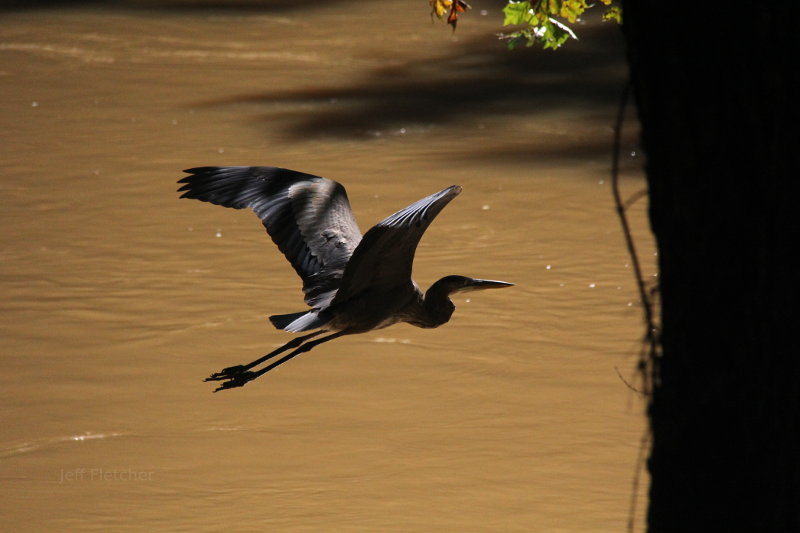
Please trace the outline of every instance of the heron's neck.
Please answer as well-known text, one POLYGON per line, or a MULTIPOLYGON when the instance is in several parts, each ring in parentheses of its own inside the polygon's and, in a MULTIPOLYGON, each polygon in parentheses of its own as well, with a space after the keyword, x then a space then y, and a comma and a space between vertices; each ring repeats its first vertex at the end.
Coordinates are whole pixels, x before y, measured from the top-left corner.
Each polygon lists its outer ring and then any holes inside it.
POLYGON ((433 284, 426 293, 422 302, 423 314, 424 318, 419 322, 420 327, 435 328, 449 321, 455 309, 455 307, 449 297, 449 292, 446 287, 439 285, 433 284))

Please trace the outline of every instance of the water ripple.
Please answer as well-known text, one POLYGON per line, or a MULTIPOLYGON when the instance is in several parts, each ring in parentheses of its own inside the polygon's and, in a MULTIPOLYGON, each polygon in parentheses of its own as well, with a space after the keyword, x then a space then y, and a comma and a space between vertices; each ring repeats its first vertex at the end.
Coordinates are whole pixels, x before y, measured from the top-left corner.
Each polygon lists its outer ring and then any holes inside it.
POLYGON ((88 431, 84 433, 23 442, 4 447, 0 449, 0 458, 12 457, 41 450, 49 449, 74 442, 82 442, 92 440, 106 439, 124 436, 124 433, 111 432, 107 433, 96 433, 88 431))

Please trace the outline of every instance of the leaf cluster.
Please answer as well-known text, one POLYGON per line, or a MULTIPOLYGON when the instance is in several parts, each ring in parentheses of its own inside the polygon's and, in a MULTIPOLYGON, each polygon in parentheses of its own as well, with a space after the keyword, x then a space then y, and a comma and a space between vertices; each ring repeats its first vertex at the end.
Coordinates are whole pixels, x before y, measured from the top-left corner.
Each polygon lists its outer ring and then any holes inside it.
MULTIPOLYGON (((557 49, 571 38, 578 40, 574 32, 566 23, 574 24, 586 10, 597 5, 586 0, 534 0, 528 1, 510 0, 503 10, 505 16, 504 25, 509 26, 518 26, 516 30, 501 36, 507 40, 508 47, 512 49, 522 44, 529 47, 537 43, 541 44, 544 49, 557 49)), ((621 23, 621 9, 618 5, 614 5, 615 0, 598 0, 607 7, 602 19, 615 21, 621 23)))
POLYGON ((452 27, 454 32, 457 25, 459 15, 472 7, 465 0, 429 0, 431 7, 431 16, 437 16, 441 21, 444 17, 445 13, 448 13, 447 19, 447 23, 452 27))

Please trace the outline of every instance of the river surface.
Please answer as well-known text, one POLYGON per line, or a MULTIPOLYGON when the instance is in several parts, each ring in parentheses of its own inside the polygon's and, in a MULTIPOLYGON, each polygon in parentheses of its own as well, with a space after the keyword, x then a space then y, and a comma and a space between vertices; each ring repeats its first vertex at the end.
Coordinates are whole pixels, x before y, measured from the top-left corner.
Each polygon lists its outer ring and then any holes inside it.
MULTIPOLYGON (((536 532, 625 531, 644 422, 635 369, 642 328, 640 305, 609 187, 611 131, 626 70, 619 28, 596 22, 575 25, 580 40, 555 53, 531 48, 508 52, 496 36, 502 25, 501 2, 475 2, 455 31, 429 17, 428 1, 390 2, 166 2, 50 3, 43 8, 0 10, 0 356, 0 513, 3 531, 536 532), (252 213, 177 198, 176 181, 189 166, 258 164, 288 167, 336 179, 345 185, 362 231, 397 210, 453 183, 465 188, 430 227, 417 252, 414 276, 423 288, 447 273, 511 281, 516 287, 456 296, 452 322, 434 331, 402 325, 325 344, 243 388, 214 394, 202 378, 226 366, 249 361, 292 338, 270 326, 267 315, 302 310, 300 282, 252 213)), ((634 114, 629 114, 623 146, 622 185, 627 195, 643 188, 634 114)), ((653 251, 641 199, 630 211, 647 276, 654 276, 653 251)), ((636 522, 641 523, 645 480, 641 480, 636 522)))

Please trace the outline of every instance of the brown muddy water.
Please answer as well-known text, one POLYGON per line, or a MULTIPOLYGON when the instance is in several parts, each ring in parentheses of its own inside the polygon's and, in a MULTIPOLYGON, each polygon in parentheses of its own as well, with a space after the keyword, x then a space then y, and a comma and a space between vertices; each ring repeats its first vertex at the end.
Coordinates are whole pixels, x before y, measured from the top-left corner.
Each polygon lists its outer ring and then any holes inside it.
MULTIPOLYGON (((0 509, 3 531, 538 532, 623 531, 627 524, 640 439, 644 430, 643 401, 620 377, 633 380, 641 330, 639 301, 609 189, 611 128, 626 70, 618 27, 596 23, 577 24, 580 41, 557 53, 528 49, 508 52, 495 36, 502 26, 501 2, 474 2, 454 35, 445 24, 431 22, 427 1, 393 2, 130 2, 73 4, 0 11, 0 203, 0 351, 4 370, 0 375, 0 509), (202 378, 222 367, 251 360, 292 338, 270 326, 267 315, 302 310, 300 282, 252 213, 178 199, 175 182, 189 166, 279 165, 333 178, 345 184, 362 230, 423 196, 457 183, 465 190, 434 222, 418 249, 414 276, 423 288, 447 273, 513 281, 517 287, 456 297, 457 311, 449 324, 431 331, 402 325, 325 344, 242 389, 213 394, 202 378)), ((622 182, 627 194, 643 188, 633 115, 626 129, 622 182)), ((631 211, 648 276, 653 276, 653 251, 641 201, 631 211)))

